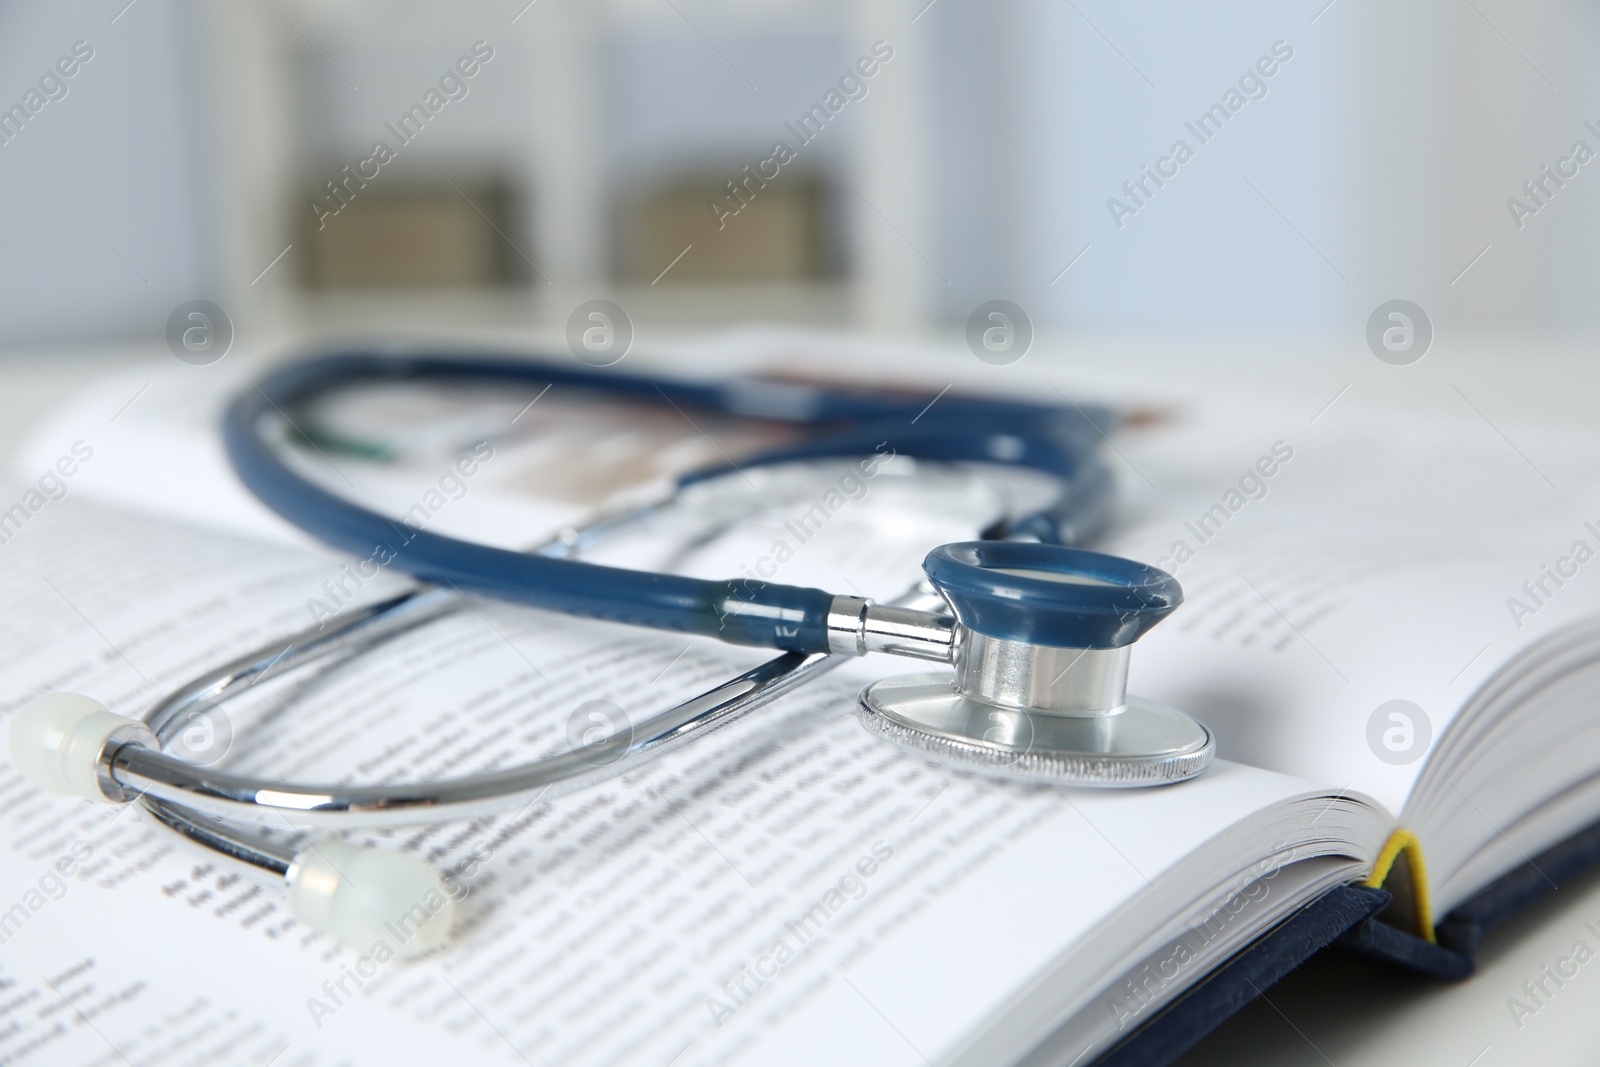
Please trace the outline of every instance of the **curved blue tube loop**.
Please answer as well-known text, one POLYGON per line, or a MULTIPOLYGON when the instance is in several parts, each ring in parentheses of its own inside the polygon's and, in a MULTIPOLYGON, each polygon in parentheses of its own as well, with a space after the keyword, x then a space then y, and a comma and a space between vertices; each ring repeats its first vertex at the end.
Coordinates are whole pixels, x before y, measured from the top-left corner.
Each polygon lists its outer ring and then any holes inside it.
MULTIPOLYGON (((223 416, 223 438, 230 461, 246 486, 277 514, 333 547, 361 556, 388 550, 394 567, 429 583, 563 613, 712 637, 726 642, 807 653, 828 651, 827 618, 833 595, 823 590, 743 579, 714 581, 632 570, 505 550, 411 528, 320 488, 291 469, 261 432, 263 424, 328 391, 380 382, 417 381, 575 386, 643 400, 666 399, 679 406, 818 426, 822 432, 794 447, 750 458, 743 466, 830 455, 870 455, 882 445, 918 459, 1005 462, 1040 469, 1063 480, 1063 496, 1052 508, 986 537, 1018 531, 1055 544, 1092 534, 1106 514, 1110 482, 1092 447, 1110 413, 1098 408, 1096 423, 1084 413, 1049 406, 968 398, 941 400, 930 408, 928 395, 898 396, 749 381, 709 384, 668 380, 518 357, 343 353, 314 358, 278 369, 236 398, 223 416)), ((683 484, 727 471, 722 468, 688 475, 683 484)))

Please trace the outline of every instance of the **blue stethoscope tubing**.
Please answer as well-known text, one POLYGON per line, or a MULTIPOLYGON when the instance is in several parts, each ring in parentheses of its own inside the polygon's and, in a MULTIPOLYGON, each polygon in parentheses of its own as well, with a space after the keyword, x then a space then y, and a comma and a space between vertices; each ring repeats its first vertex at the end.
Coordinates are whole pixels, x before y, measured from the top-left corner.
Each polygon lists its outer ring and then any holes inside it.
MULTIPOLYGON (((359 949, 386 935, 388 917, 450 894, 436 871, 421 859, 330 840, 292 843, 253 826, 288 821, 307 828, 421 824, 487 816, 601 782, 740 718, 854 656, 880 652, 950 665, 953 671, 883 679, 860 692, 856 717, 874 735, 924 756, 1004 779, 1111 787, 1156 785, 1194 777, 1214 759, 1215 738, 1193 718, 1126 694, 1128 646, 1182 603, 1177 580, 1148 565, 1067 546, 1091 538, 1109 516, 1111 479, 1096 446, 1113 417, 1105 409, 958 397, 862 392, 760 381, 684 382, 523 356, 364 352, 323 355, 276 370, 237 397, 223 416, 225 449, 246 486, 281 516, 332 546, 360 556, 388 547, 387 564, 427 583, 246 654, 187 682, 134 720, 80 694, 48 693, 18 710, 8 731, 24 777, 44 790, 117 803, 135 802, 187 839, 284 879, 291 915, 359 949), (299 432, 294 416, 315 399, 357 387, 406 382, 582 391, 805 426, 812 431, 795 444, 683 476, 676 487, 760 465, 889 454, 936 462, 998 463, 1044 472, 1056 481, 1059 494, 1044 510, 997 520, 979 541, 937 547, 924 562, 925 584, 889 604, 758 580, 712 581, 598 565, 567 557, 587 536, 614 531, 650 508, 606 514, 524 554, 407 527, 324 488, 297 470, 284 441, 299 432), (476 593, 538 608, 784 650, 783 654, 637 723, 527 763, 454 778, 385 785, 299 783, 200 765, 165 751, 187 723, 264 678, 330 658, 360 654, 460 606, 455 593, 476 593)), ((428 905, 429 925, 404 951, 415 954, 444 943, 452 910, 428 905)))
POLYGON ((274 512, 330 546, 359 556, 387 546, 392 566, 427 583, 562 613, 711 637, 729 643, 808 653, 829 652, 827 617, 834 595, 823 590, 747 579, 717 581, 627 569, 502 549, 407 527, 401 538, 394 520, 320 487, 290 466, 267 427, 291 421, 294 410, 337 391, 385 383, 572 388, 698 411, 809 426, 817 432, 795 444, 679 478, 679 487, 740 469, 807 459, 892 453, 928 461, 1000 463, 1040 471, 1056 479, 1061 490, 1049 507, 983 532, 985 536, 1074 546, 1094 537, 1109 517, 1113 482, 1096 446, 1117 420, 1109 409, 1087 405, 1056 406, 982 398, 845 390, 745 379, 714 384, 602 369, 575 369, 570 362, 520 355, 393 354, 367 351, 326 354, 277 369, 237 397, 223 415, 223 437, 228 458, 244 484, 274 512))

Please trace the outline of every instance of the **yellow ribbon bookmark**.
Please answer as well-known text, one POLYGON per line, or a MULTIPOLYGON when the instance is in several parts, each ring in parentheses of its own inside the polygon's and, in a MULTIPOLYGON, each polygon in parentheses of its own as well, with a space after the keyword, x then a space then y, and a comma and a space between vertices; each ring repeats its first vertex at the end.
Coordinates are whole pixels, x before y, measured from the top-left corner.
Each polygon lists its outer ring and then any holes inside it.
POLYGON ((1430 943, 1436 943, 1432 917, 1426 868, 1420 843, 1412 832, 1398 828, 1391 834, 1375 863, 1372 873, 1363 884, 1370 887, 1383 888, 1397 859, 1402 853, 1406 856, 1405 876, 1403 883, 1392 888, 1398 905, 1404 908, 1409 901, 1408 910, 1415 925, 1417 935, 1430 943))

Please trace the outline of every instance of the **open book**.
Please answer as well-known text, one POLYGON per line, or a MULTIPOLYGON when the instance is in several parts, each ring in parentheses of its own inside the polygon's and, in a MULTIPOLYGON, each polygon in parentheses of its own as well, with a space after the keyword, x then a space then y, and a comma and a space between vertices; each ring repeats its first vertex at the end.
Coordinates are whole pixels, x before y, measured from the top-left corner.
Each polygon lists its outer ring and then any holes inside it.
MULTIPOLYGON (((294 923, 270 882, 187 846, 138 812, 40 796, 0 765, 0 1058, 309 1064, 471 1056, 474 1063, 1094 1063, 1244 950, 1340 886, 1371 880, 1396 894, 1385 920, 1426 938, 1435 920, 1538 852, 1600 820, 1600 751, 1591 732, 1600 586, 1585 571, 1600 542, 1581 509, 1600 487, 1593 440, 1394 415, 1343 403, 1316 417, 1210 399, 1114 440, 1126 492, 1120 525, 1102 546, 1177 573, 1189 601, 1134 649, 1132 689, 1197 714, 1217 733, 1222 760, 1196 781, 1150 790, 1094 791, 1018 785, 950 771, 868 737, 850 714, 862 681, 908 668, 872 656, 703 741, 598 788, 485 820, 359 837, 427 856, 460 888, 457 939, 442 953, 411 965, 389 961, 394 945, 348 950, 294 923)), ((48 690, 83 691, 128 714, 205 668, 400 583, 291 540, 233 505, 205 430, 207 403, 181 405, 194 422, 140 423, 131 379, 94 388, 43 423, 0 486, 0 712, 48 690)), ((363 782, 473 774, 564 747, 593 715, 639 719, 755 662, 756 652, 475 601, 434 626, 320 674, 267 681, 203 743, 229 766, 304 780, 363 782)), ((915 574, 914 542, 970 538, 932 515, 897 532, 871 520, 896 499, 885 484, 798 555, 778 580, 891 592, 915 574)), ((501 542, 530 541, 567 510, 517 497, 494 464, 435 519, 501 542)), ((149 411, 175 402, 153 385, 149 411)))

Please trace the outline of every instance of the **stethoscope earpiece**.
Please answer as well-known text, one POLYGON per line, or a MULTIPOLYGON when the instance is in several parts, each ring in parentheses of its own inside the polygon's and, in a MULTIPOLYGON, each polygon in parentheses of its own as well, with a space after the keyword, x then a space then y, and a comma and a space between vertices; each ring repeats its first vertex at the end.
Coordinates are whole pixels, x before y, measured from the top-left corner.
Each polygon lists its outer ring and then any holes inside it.
POLYGON ((159 744, 144 722, 113 713, 90 697, 68 692, 55 692, 36 697, 18 710, 9 728, 9 744, 12 762, 24 779, 45 792, 75 796, 101 803, 120 803, 132 799, 110 773, 110 757, 124 742, 159 749, 159 744))
MULTIPOLYGON (((276 850, 274 869, 286 879, 288 911, 301 922, 349 946, 388 958, 407 959, 430 953, 448 941, 454 910, 454 895, 434 867, 411 855, 327 839, 301 844, 293 850, 276 850)), ((76 796, 101 803, 124 803, 137 797, 112 777, 113 759, 128 745, 159 752, 160 744, 144 722, 115 714, 93 699, 78 694, 61 692, 39 696, 18 710, 8 733, 13 764, 26 781, 48 793, 76 796)), ((189 837, 199 828, 185 818, 174 826, 189 837)), ((157 805, 151 813, 170 826, 169 810, 157 805)))
POLYGON ((423 860, 409 854, 357 846, 338 840, 326 840, 303 846, 285 874, 288 906, 296 919, 358 950, 405 960, 425 955, 443 946, 449 938, 454 912, 454 897, 437 871, 423 860))
POLYGON ((1183 602, 1181 588, 1170 574, 1130 560, 1082 550, 1034 543, 986 541, 940 546, 923 563, 928 579, 954 613, 949 655, 955 675, 925 674, 877 681, 860 694, 859 718, 871 732, 898 745, 939 759, 1003 777, 1086 786, 1142 786, 1183 780, 1203 772, 1214 759, 1215 741, 1203 724, 1177 711, 1126 695, 1131 645, 1183 602))

